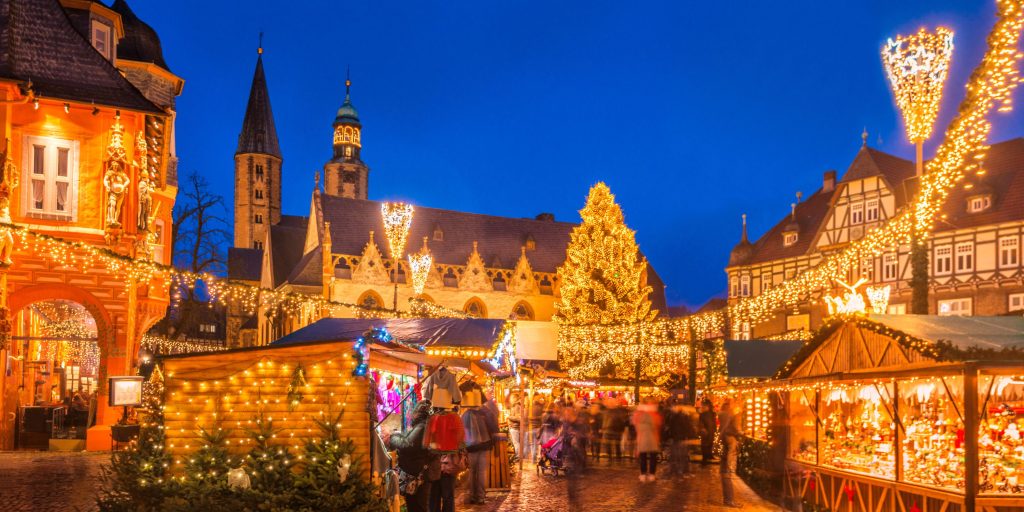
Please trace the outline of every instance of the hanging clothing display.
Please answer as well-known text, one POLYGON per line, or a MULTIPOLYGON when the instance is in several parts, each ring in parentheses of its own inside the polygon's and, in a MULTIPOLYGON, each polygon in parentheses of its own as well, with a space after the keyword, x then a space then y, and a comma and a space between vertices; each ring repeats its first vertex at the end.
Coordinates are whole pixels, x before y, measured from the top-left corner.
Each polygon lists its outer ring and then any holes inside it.
POLYGON ((449 409, 461 402, 461 393, 458 387, 456 375, 446 368, 442 366, 425 381, 423 388, 423 395, 426 400, 430 400, 434 408, 449 409))
POLYGON ((436 452, 456 452, 464 446, 465 438, 465 432, 461 418, 453 412, 444 411, 430 416, 424 436, 424 447, 436 452))

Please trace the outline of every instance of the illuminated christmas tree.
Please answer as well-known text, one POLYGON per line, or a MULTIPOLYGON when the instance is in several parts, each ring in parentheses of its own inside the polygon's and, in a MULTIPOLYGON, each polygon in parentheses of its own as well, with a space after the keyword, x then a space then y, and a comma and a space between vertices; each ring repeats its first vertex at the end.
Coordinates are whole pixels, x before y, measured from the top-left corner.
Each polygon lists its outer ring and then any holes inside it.
POLYGON ((652 291, 646 280, 647 261, 640 256, 634 232, 625 225, 622 211, 608 187, 602 182, 591 188, 585 207, 580 212, 583 222, 572 231, 565 262, 558 270, 561 297, 556 316, 560 324, 560 364, 575 376, 588 377, 611 374, 639 381, 643 364, 651 360, 650 337, 633 327, 652 321, 658 312, 651 309, 650 295, 652 291), (585 326, 608 326, 596 334, 585 326))

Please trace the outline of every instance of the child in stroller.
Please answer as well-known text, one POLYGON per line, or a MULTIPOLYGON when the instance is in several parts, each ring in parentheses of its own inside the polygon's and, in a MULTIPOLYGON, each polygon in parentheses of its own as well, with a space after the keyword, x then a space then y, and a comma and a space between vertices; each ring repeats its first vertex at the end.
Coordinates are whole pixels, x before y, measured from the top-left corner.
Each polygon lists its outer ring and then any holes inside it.
POLYGON ((557 476, 560 472, 567 475, 568 469, 566 462, 568 453, 571 449, 571 436, 567 435, 558 435, 550 439, 541 446, 541 457, 536 466, 538 474, 550 474, 557 476))

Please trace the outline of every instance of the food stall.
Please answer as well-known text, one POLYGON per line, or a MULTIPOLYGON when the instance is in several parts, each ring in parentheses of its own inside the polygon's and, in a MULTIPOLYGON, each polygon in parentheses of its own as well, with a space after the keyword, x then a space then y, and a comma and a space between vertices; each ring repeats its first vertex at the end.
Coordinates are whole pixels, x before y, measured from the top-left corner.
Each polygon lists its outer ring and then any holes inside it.
POLYGON ((771 441, 782 447, 786 462, 784 493, 793 502, 827 510, 1005 512, 1024 511, 1024 317, 941 317, 918 315, 876 315, 832 318, 778 370, 774 380, 738 384, 733 391, 771 398, 774 405, 766 419, 780 435, 771 441))

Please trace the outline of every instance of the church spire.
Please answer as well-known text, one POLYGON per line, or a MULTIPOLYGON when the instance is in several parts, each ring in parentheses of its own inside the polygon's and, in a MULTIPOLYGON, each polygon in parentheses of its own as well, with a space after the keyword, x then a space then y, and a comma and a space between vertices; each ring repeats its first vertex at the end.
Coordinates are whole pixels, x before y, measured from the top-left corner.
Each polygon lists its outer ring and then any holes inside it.
POLYGON ((281 158, 281 154, 268 91, 262 60, 263 51, 261 34, 257 60, 244 120, 238 142, 237 154, 253 153, 258 154, 266 154, 281 158))

